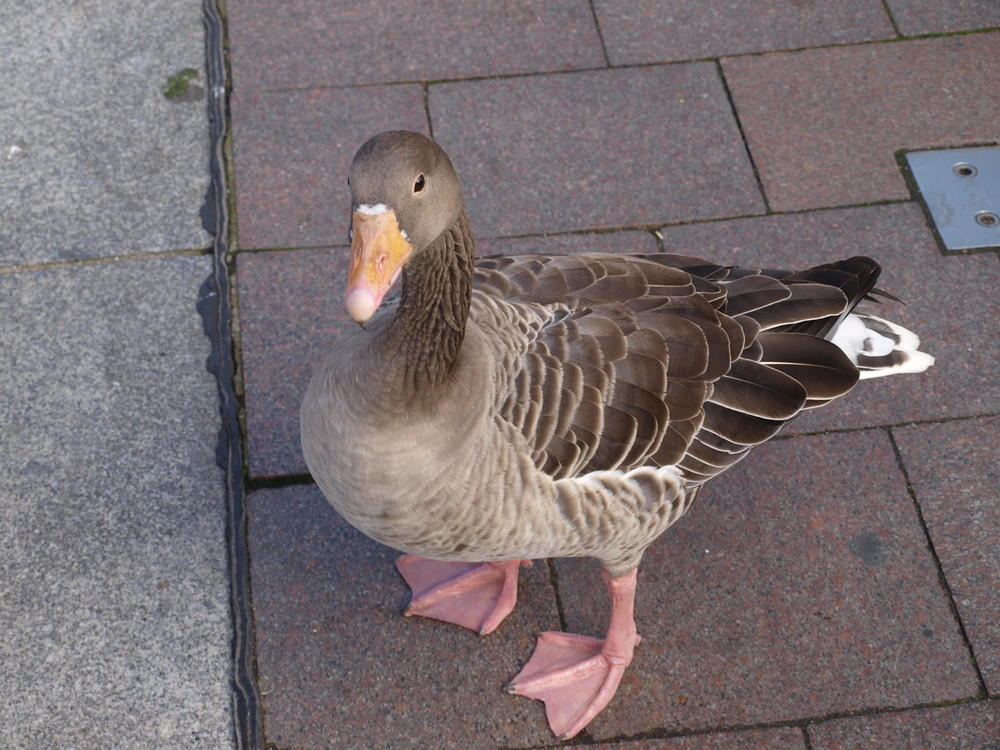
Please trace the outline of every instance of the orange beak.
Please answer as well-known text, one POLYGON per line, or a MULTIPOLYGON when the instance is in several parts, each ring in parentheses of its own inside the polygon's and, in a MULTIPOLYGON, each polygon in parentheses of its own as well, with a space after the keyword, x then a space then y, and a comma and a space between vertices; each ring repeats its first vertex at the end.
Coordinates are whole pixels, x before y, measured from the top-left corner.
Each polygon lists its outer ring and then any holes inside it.
POLYGON ((400 231, 395 213, 387 209, 384 213, 373 214, 354 211, 352 215, 352 256, 345 302, 348 312, 356 322, 363 323, 372 317, 388 291, 396 281, 405 263, 413 252, 413 247, 400 231))

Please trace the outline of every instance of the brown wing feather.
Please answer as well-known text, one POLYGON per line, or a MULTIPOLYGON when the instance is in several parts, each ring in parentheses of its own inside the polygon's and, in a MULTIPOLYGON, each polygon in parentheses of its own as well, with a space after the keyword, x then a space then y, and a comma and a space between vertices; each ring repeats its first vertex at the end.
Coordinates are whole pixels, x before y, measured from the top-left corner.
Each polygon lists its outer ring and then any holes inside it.
POLYGON ((590 256, 488 258, 477 271, 477 287, 503 296, 530 311, 535 304, 559 311, 533 331, 501 415, 519 428, 532 447, 535 463, 557 478, 589 471, 630 468, 654 462, 654 455, 673 461, 684 453, 702 418, 701 406, 709 389, 706 382, 723 374, 744 345, 743 327, 718 313, 710 301, 725 294, 714 284, 701 279, 696 285, 689 273, 664 263, 660 257, 590 256), (542 398, 558 407, 533 409, 520 405, 525 399, 542 398))
POLYGON ((663 254, 651 256, 584 255, 482 258, 476 269, 475 287, 512 304, 524 318, 517 323, 526 335, 522 356, 509 364, 516 374, 500 414, 524 434, 538 466, 557 479, 597 470, 628 469, 644 465, 679 465, 695 485, 725 470, 803 410, 845 393, 857 381, 857 370, 837 347, 822 338, 872 289, 879 270, 873 262, 859 258, 795 273, 737 269, 686 256, 663 254))

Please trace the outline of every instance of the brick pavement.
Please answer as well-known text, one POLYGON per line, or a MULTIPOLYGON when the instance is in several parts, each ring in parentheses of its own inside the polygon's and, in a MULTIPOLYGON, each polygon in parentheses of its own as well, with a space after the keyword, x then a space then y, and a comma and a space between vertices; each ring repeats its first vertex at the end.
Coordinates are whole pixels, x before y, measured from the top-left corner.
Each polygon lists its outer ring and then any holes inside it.
POLYGON ((1000 406, 995 343, 1000 273, 995 252, 943 256, 896 162, 897 151, 997 142, 1000 7, 994 3, 855 0, 841 3, 593 1, 364 4, 305 0, 274 4, 244 0, 228 4, 239 339, 248 449, 251 580, 265 740, 275 748, 529 748, 555 746, 540 705, 500 691, 530 655, 536 631, 564 624, 576 632, 602 633, 605 607, 591 561, 538 562, 523 578, 518 610, 496 633, 483 639, 444 623, 399 617, 408 592, 392 566, 393 553, 347 527, 309 482, 298 446, 297 404, 313 364, 348 322, 342 308, 348 204, 346 169, 357 146, 378 130, 405 127, 434 135, 455 159, 481 252, 674 251, 749 265, 798 266, 864 251, 885 265, 882 286, 906 300, 890 317, 918 331, 939 363, 926 375, 866 383, 836 406, 798 421, 782 436, 709 486, 691 512, 652 547, 641 570, 636 619, 644 639, 614 701, 573 744, 629 748, 987 748, 1000 744, 999 525, 996 454, 1000 406))

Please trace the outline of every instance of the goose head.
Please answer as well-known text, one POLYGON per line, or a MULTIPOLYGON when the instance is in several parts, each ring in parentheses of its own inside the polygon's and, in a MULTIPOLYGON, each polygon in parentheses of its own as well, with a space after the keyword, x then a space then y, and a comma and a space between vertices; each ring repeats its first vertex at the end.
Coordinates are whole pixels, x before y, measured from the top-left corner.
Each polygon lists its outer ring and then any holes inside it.
POLYGON ((357 323, 364 323, 372 316, 407 264, 415 260, 458 219, 462 209, 462 200, 457 175, 448 156, 434 141, 418 133, 406 131, 387 131, 375 135, 360 148, 354 158, 349 178, 352 200, 351 236, 351 263, 345 301, 348 312, 357 323))

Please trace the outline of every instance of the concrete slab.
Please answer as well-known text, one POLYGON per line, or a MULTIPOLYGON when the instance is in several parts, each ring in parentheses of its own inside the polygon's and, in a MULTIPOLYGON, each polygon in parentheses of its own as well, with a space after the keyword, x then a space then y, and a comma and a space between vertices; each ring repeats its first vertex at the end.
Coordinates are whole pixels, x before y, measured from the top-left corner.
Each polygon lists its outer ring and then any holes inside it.
POLYGON ((985 750, 996 748, 1000 734, 1000 704, 993 702, 979 702, 963 705, 922 709, 897 713, 843 718, 808 727, 812 750, 853 750, 857 748, 899 748, 909 750, 961 750, 965 748, 981 748, 985 750))
POLYGON ((264 0, 229 4, 228 15, 235 89, 240 90, 337 86, 511 74, 590 67, 606 65, 600 39, 589 4, 582 0, 554 0, 544 3, 512 3, 501 0, 485 0, 474 3, 437 2, 416 4, 402 0, 389 0, 375 4, 361 4, 347 0, 293 0, 283 3, 281 23, 275 23, 272 4, 264 0))
POLYGON ((1000 443, 1000 418, 992 418, 897 428, 893 432, 909 474, 909 478, 965 627, 990 694, 1000 694, 1000 599, 995 595, 1000 589, 1000 513, 1000 465, 997 460, 997 447, 1000 443))
POLYGON ((863 304, 863 309, 895 321, 919 333, 923 348, 938 358, 934 366, 925 373, 865 381, 833 405, 803 415, 786 430, 797 432, 890 424, 902 422, 994 413, 1000 401, 1000 384, 995 376, 995 349, 974 343, 994 339, 995 321, 1000 319, 1000 304, 994 291, 1000 283, 1000 269, 993 254, 942 257, 917 204, 910 203, 734 220, 662 228, 663 242, 666 251, 694 254, 754 267, 799 268, 861 253, 872 256, 884 266, 879 285, 907 303, 863 304))
MULTIPOLYGON (((938 581, 938 574, 886 432, 870 431, 806 437, 768 444, 709 485, 689 513, 650 547, 640 569, 635 618, 642 641, 613 701, 589 728, 594 739, 661 731, 682 731, 773 722, 881 707, 894 707, 975 697, 979 685, 959 629, 938 581)), ((592 561, 556 561, 561 602, 569 631, 600 635, 606 626, 607 599, 592 561)))
POLYGON ((887 0, 887 5, 900 32, 906 35, 914 35, 1000 27, 1000 6, 992 0, 952 0, 946 3, 941 3, 934 0, 887 0))
POLYGON ((995 143, 996 139, 996 112, 991 98, 983 95, 1000 76, 999 32, 912 41, 839 47, 725 59, 721 62, 750 149, 772 209, 782 211, 866 203, 910 197, 893 155, 896 150, 995 143))
POLYGON ((208 257, 170 258, 0 275, 0 420, 4 433, 0 464, 0 658, 0 691, 0 745, 6 748, 186 747, 216 750, 233 744, 230 705, 230 621, 222 475, 214 460, 219 408, 216 387, 204 364, 210 349, 195 308, 198 287, 210 271, 208 257))
POLYGON ((276 92, 240 92, 231 99, 236 201, 240 249, 321 246, 346 240, 350 209, 350 193, 346 183, 352 158, 362 143, 380 130, 407 129, 428 133, 423 88, 417 85, 403 86, 276 92))
POLYGON ((201 8, 198 2, 106 0, 98 5, 74 2, 56 12, 45 3, 5 3, 0 10, 0 75, 4 87, 0 118, 0 265, 109 256, 132 252, 207 248, 211 243, 198 215, 208 186, 205 58, 201 8))
POLYGON ((529 658, 537 631, 559 627, 546 564, 540 563, 521 573, 518 607, 494 634, 481 638, 465 628, 417 617, 405 618, 400 614, 409 600, 408 588, 393 566, 397 553, 362 536, 338 516, 313 485, 253 492, 250 497, 250 536, 259 678, 264 702, 265 740, 275 746, 314 750, 329 748, 484 748, 538 746, 552 741, 539 704, 505 695, 501 689, 529 658))
POLYGON ((436 140, 448 151, 458 172, 474 233, 483 237, 636 226, 680 220, 760 213, 764 207, 732 112, 714 63, 698 63, 673 66, 621 69, 430 85, 428 106, 436 140))
POLYGON ((698 3, 664 2, 657 0, 641 0, 625 3, 597 0, 594 7, 611 63, 621 65, 696 59, 727 55, 892 38, 895 32, 880 0, 852 0, 836 3, 787 2, 782 0, 714 0, 698 3))

